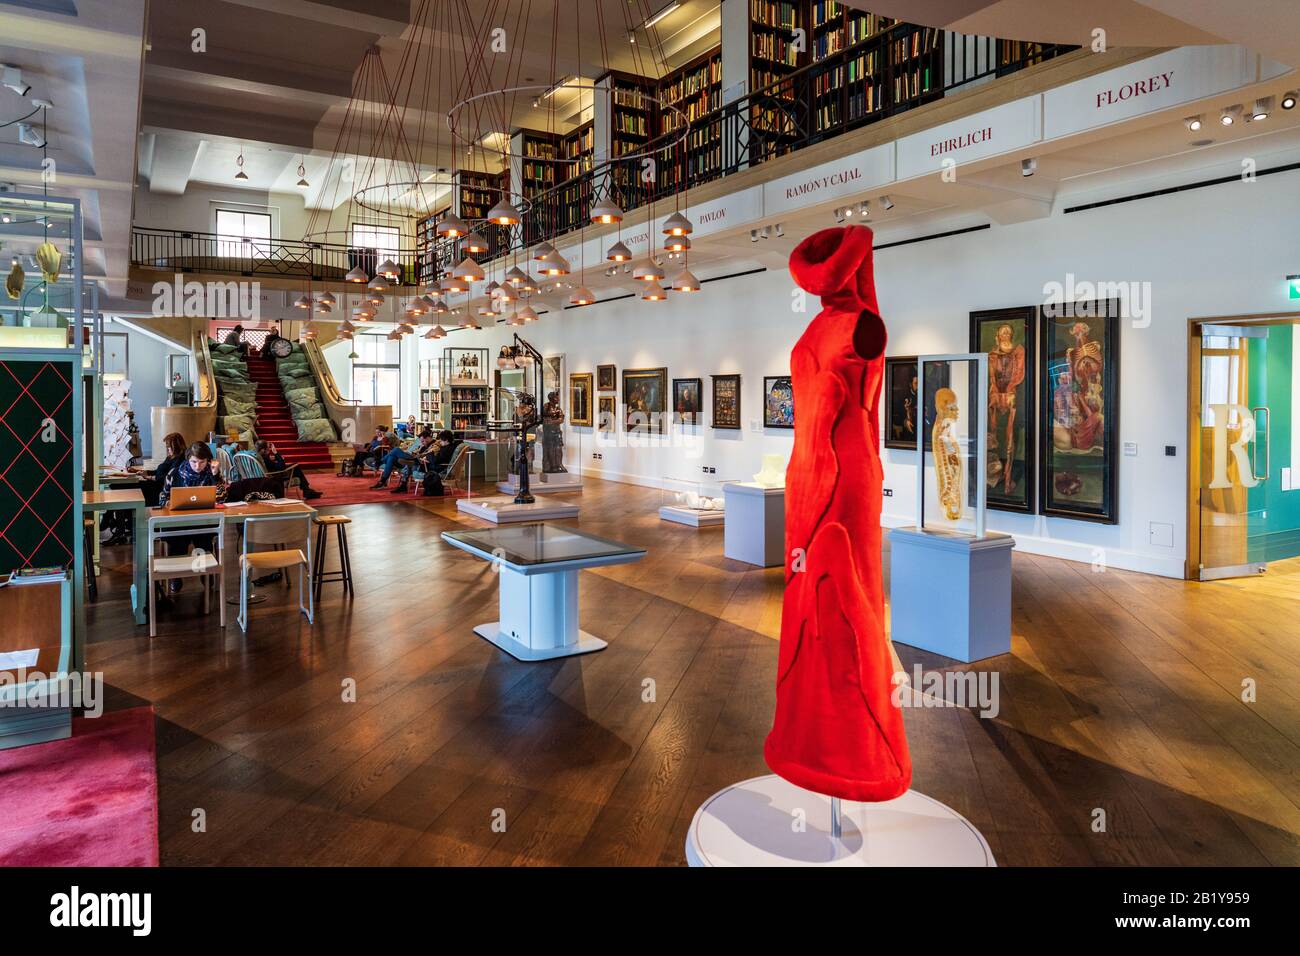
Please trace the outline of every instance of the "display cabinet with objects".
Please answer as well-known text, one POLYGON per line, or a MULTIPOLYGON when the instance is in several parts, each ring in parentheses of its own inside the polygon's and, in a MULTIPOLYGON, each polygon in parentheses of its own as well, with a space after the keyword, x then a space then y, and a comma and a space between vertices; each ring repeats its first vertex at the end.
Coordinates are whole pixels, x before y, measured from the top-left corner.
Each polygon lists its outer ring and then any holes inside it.
POLYGON ((487 348, 446 348, 443 353, 439 370, 440 398, 443 426, 462 439, 486 437, 490 408, 489 395, 490 391, 486 373, 488 354, 487 348))
POLYGON ((699 479, 664 476, 660 483, 660 498, 659 517, 663 520, 698 528, 723 525, 725 518, 725 486, 734 483, 737 479, 720 479, 713 476, 703 476, 699 479))
POLYGON ((436 428, 442 428, 442 394, 438 384, 438 361, 433 358, 419 361, 418 374, 419 406, 419 420, 436 428))
POLYGON ((989 356, 981 353, 918 356, 913 380, 926 383, 918 415, 915 444, 916 524, 889 531, 891 558, 890 591, 892 640, 967 662, 1010 652, 1011 630, 1011 554, 1014 538, 986 529, 988 477, 989 356))

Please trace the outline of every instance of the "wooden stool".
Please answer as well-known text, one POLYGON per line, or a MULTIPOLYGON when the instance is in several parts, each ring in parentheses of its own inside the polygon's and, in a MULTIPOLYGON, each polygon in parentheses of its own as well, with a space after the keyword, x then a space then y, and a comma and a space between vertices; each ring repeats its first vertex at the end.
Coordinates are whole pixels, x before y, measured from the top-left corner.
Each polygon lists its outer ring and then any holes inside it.
POLYGON ((313 584, 315 600, 319 601, 322 584, 326 582, 342 582, 348 595, 353 593, 352 580, 346 530, 346 525, 351 523, 351 517, 339 515, 318 515, 314 519, 318 526, 313 573, 313 584), (329 572, 324 571, 329 527, 336 526, 340 566, 340 570, 329 572))

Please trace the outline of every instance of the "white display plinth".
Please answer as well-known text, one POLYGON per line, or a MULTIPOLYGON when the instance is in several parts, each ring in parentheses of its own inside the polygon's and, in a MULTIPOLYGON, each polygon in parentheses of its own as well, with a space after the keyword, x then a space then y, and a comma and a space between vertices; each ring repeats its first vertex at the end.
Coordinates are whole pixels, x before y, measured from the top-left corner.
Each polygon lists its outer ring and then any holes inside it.
POLYGON ((540 498, 530 504, 516 504, 511 496, 496 496, 483 498, 457 499, 457 510, 495 523, 502 523, 545 520, 576 517, 579 513, 579 505, 540 498))
MULTIPOLYGON (((530 491, 535 494, 544 493, 578 493, 582 491, 582 480, 580 476, 571 472, 561 472, 547 474, 544 480, 541 474, 530 475, 530 491)), ((497 489, 504 494, 514 495, 518 493, 519 484, 517 475, 512 474, 505 480, 498 482, 497 489)))
POLYGON ((1010 535, 988 532, 982 537, 954 532, 899 527, 890 531, 890 640, 925 650, 967 663, 1011 652, 1011 554, 1015 541, 1010 535))
POLYGON ((729 558, 761 567, 784 566, 784 549, 785 487, 765 488, 753 482, 731 482, 724 486, 725 513, 730 517, 725 523, 724 555, 729 558))
POLYGON ((987 867, 997 866, 986 840, 970 822, 951 808, 912 789, 892 801, 877 803, 841 802, 842 835, 837 839, 830 834, 831 798, 798 787, 775 775, 765 775, 736 784, 713 795, 701 805, 689 827, 685 848, 690 866, 944 866, 987 867))
POLYGON ((722 525, 725 521, 725 511, 706 511, 684 507, 666 505, 659 508, 659 515, 661 519, 670 521, 693 527, 708 527, 722 525))

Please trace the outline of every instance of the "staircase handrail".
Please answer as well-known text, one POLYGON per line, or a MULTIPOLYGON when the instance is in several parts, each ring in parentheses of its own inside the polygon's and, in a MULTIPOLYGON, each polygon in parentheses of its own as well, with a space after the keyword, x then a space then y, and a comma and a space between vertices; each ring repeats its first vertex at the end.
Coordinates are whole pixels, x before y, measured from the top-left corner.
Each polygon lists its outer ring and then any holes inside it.
POLYGON ((192 333, 192 351, 195 367, 193 404, 197 407, 215 409, 217 402, 217 386, 212 366, 207 333, 203 330, 197 330, 192 333))
POLYGON ((364 441, 377 425, 391 425, 393 421, 392 407, 388 405, 366 405, 357 400, 346 399, 342 394, 320 347, 315 341, 308 339, 301 346, 311 369, 324 405, 330 418, 346 441, 359 442, 364 441))

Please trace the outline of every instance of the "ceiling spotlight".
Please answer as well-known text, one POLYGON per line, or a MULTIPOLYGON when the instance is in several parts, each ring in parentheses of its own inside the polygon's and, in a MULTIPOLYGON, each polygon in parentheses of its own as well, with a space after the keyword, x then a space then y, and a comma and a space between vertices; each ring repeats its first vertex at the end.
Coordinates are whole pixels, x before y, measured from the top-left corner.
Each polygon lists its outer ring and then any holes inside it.
POLYGON ((674 236, 687 235, 693 231, 693 226, 689 219, 688 219, 679 212, 674 212, 665 220, 662 230, 664 235, 674 236))
POLYGON ((656 283, 664 278, 664 271, 647 256, 636 268, 633 273, 633 278, 650 283, 656 283))
POLYGON ((751 242, 757 242, 759 238, 759 230, 756 228, 750 230, 750 236, 751 242))
POLYGON ((1196 132, 1202 128, 1203 122, 1203 117, 1199 115, 1186 118, 1184 122, 1189 131, 1196 132))
POLYGON ((20 67, 0 64, 0 75, 2 79, 3 86, 15 92, 20 96, 25 96, 32 89, 22 78, 22 72, 20 67))
POLYGON ((241 151, 237 158, 237 172, 234 177, 235 180, 240 181, 247 181, 249 178, 243 169, 244 163, 244 159, 241 148, 241 151))
POLYGON ((590 211, 590 219, 592 223, 605 224, 621 222, 623 218, 623 212, 620 207, 608 199, 597 202, 590 211))
POLYGON ((1256 100, 1254 106, 1251 116, 1252 121, 1261 121, 1267 119, 1272 109, 1272 97, 1264 97, 1256 100))
POLYGON ((632 251, 621 241, 619 241, 609 248, 606 259, 611 261, 618 262, 628 262, 632 257, 632 251))
POLYGON ((692 292, 699 291, 700 284, 697 278, 688 270, 684 268, 672 278, 670 285, 673 290, 679 292, 692 292))
POLYGON ((1234 105, 1225 108, 1221 111, 1220 122, 1222 126, 1229 126, 1233 125, 1236 119, 1242 112, 1242 105, 1234 105))
POLYGON ((1294 108, 1300 95, 1297 91, 1293 90, 1283 94, 1280 103, 1283 110, 1290 110, 1294 108))
POLYGON ((834 211, 834 215, 837 223, 843 224, 846 218, 845 209, 837 207, 834 211))
POLYGON ((39 149, 45 147, 46 141, 34 127, 26 123, 18 123, 17 126, 19 141, 25 144, 39 149))
POLYGON ((305 167, 300 158, 300 163, 297 170, 299 177, 296 186, 301 189, 308 189, 310 184, 305 177, 305 167))
POLYGON ((870 210, 870 204, 869 200, 862 200, 859 205, 859 212, 862 217, 866 217, 869 216, 870 210))
POLYGON ((887 211, 894 209, 895 203, 889 195, 883 195, 880 200, 882 207, 887 211))
POLYGON ((504 195, 488 212, 486 221, 500 225, 516 225, 520 223, 521 219, 518 209, 504 195))
POLYGON ((1021 161, 1021 173, 1022 177, 1029 177, 1035 174, 1037 166, 1036 159, 1031 157, 1021 161))
POLYGON ((775 226, 775 234, 778 238, 784 236, 784 229, 782 223, 777 223, 775 226))
POLYGON ((469 230, 465 222, 456 214, 449 212, 436 226, 435 231, 438 236, 445 238, 455 238, 465 235, 469 230))

